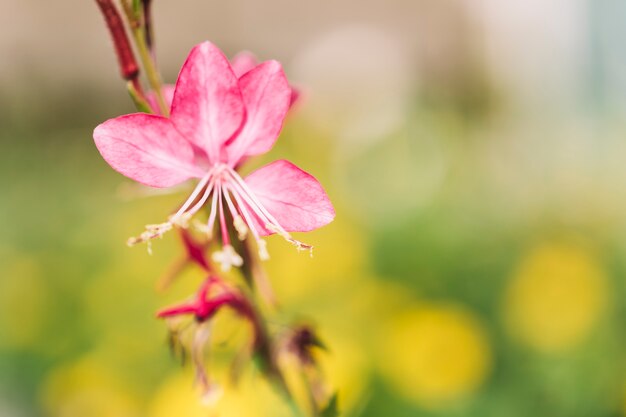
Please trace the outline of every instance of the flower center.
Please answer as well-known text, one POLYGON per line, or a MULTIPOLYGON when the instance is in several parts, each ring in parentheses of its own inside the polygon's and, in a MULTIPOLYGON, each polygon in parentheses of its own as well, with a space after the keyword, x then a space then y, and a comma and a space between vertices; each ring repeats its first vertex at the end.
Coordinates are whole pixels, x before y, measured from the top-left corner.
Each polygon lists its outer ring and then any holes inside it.
POLYGON ((226 215, 226 209, 230 212, 234 229, 237 233, 239 240, 244 240, 250 232, 256 243, 260 259, 265 260, 269 259, 265 241, 261 237, 261 232, 277 233, 300 250, 306 249, 312 252, 312 246, 308 245, 296 240, 285 230, 271 213, 266 209, 246 183, 237 172, 226 164, 216 164, 202 177, 188 198, 176 213, 170 216, 167 222, 160 224, 146 226, 146 230, 138 237, 130 238, 127 244, 132 245, 143 242, 150 244, 151 239, 160 237, 175 226, 188 229, 191 218, 204 206, 208 206, 211 199, 208 219, 206 223, 195 221, 194 226, 212 239, 215 225, 219 220, 219 229, 221 234, 222 250, 213 253, 212 259, 221 264, 222 271, 227 271, 233 266, 240 267, 243 263, 243 259, 236 252, 231 244, 226 215), (266 230, 258 230, 261 226, 266 230))

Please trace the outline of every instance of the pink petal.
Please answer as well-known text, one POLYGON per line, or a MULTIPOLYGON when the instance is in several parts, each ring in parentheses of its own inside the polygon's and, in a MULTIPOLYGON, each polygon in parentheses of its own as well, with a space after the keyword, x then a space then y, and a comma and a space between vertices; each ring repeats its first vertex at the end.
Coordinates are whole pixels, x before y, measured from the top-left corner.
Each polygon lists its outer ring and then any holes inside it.
MULTIPOLYGON (((311 175, 286 160, 278 160, 255 171, 244 180, 265 208, 273 215, 283 228, 289 232, 305 232, 310 231, 330 223, 335 218, 335 211, 326 193, 319 182, 311 175)), ((256 226, 263 235, 273 234, 256 221, 256 226)))
POLYGON ((266 61, 245 74, 240 78, 239 83, 247 113, 247 119, 239 133, 228 146, 228 161, 234 165, 243 157, 264 153, 271 149, 279 134, 285 117, 289 108, 291 96, 291 90, 281 66, 277 61, 266 61))
POLYGON ((193 48, 181 70, 176 85, 172 105, 171 118, 182 135, 205 152, 212 163, 216 163, 222 159, 221 151, 224 143, 229 140, 240 127, 244 119, 245 111, 237 79, 234 74, 227 59, 219 49, 209 42, 205 42, 193 48))
MULTIPOLYGON (((162 86, 162 92, 165 103, 168 108, 171 108, 174 92, 175 86, 170 84, 166 84, 162 86)), ((161 114, 158 103, 156 95, 154 91, 149 91, 146 95, 146 99, 155 114, 161 114)))
POLYGON ((249 71, 256 67, 258 63, 258 61, 254 54, 248 51, 242 51, 232 58, 231 63, 232 68, 236 76, 239 78, 249 71))
POLYGON ((96 146, 105 160, 117 171, 130 178, 146 185, 156 187, 169 187, 182 182, 192 177, 198 177, 202 175, 202 171, 194 165, 194 152, 192 147, 178 132, 169 119, 160 116, 141 113, 137 113, 111 119, 96 127, 93 134, 96 146))
MULTIPOLYGON (((231 60, 231 65, 234 72, 237 77, 240 78, 245 74, 254 68, 258 65, 258 61, 255 55, 248 51, 242 51, 235 56, 231 60)), ((290 103, 290 107, 293 106, 300 96, 301 94, 298 88, 291 86, 292 90, 290 103)))

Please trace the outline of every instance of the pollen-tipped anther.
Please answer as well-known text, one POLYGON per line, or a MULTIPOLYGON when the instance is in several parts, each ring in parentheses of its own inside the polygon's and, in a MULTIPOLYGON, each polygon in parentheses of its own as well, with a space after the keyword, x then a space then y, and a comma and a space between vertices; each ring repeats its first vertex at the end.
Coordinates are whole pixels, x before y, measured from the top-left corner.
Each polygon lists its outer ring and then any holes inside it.
POLYGON ((269 259, 270 257, 267 249, 267 245, 265 240, 261 239, 257 240, 259 258, 264 261, 269 259))
POLYGON ((234 226, 238 234, 238 236, 239 240, 243 241, 247 237, 248 231, 248 227, 247 227, 245 222, 241 216, 237 215, 235 215, 233 221, 234 226))
POLYGON ((235 252, 234 248, 230 245, 224 245, 221 251, 214 252, 212 256, 213 261, 221 264, 221 270, 225 272, 229 271, 232 266, 239 267, 243 265, 243 261, 242 257, 235 252))

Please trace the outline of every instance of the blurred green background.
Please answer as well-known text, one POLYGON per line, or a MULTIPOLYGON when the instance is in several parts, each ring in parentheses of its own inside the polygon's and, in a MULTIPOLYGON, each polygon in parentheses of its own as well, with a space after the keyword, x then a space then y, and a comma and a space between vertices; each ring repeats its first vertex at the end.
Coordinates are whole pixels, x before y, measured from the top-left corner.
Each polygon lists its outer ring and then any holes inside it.
MULTIPOLYGON (((321 359, 328 378, 339 390, 342 410, 351 416, 626 416, 626 284, 626 25, 626 4, 617 0, 498 1, 441 0, 199 1, 155 2, 157 53, 167 81, 172 82, 190 47, 208 38, 231 56, 244 49, 282 61, 291 80, 302 88, 305 95, 289 119, 275 149, 249 164, 250 169, 273 159, 288 158, 322 180, 337 209, 337 219, 330 225, 302 238, 316 246, 314 259, 298 253, 278 238, 268 239, 272 258, 266 265, 283 310, 271 320, 305 319, 315 324, 332 351, 321 359)), ((271 416, 289 415, 282 403, 253 371, 237 390, 226 384, 224 398, 213 408, 199 404, 190 372, 168 354, 165 326, 152 317, 157 309, 192 293, 202 274, 192 268, 166 294, 154 290, 158 279, 180 252, 174 235, 155 243, 153 257, 140 247, 130 249, 123 243, 148 223, 159 222, 184 195, 148 195, 109 168, 95 149, 90 132, 102 120, 134 111, 118 75, 111 44, 94 2, 1 0, 0 45, 0 417, 271 416)), ((223 317, 224 340, 236 333, 239 322, 223 317)))

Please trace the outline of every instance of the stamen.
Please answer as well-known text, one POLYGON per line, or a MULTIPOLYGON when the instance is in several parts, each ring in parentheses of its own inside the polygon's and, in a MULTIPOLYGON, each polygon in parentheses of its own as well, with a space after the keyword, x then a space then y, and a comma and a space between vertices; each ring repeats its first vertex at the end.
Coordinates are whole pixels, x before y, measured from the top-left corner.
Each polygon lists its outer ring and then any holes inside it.
POLYGON ((148 242, 148 252, 152 255, 152 250, 150 242, 153 238, 161 237, 175 226, 187 229, 189 225, 189 221, 193 215, 206 201, 213 187, 213 181, 206 187, 207 182, 211 177, 211 170, 200 181, 190 196, 177 213, 169 217, 166 223, 146 225, 144 232, 137 237, 132 237, 127 240, 127 246, 133 246, 139 243, 148 242), (197 197, 199 193, 206 185, 205 192, 197 204, 191 210, 186 211, 191 204, 197 197))
POLYGON ((245 200, 260 217, 267 220, 269 222, 273 223, 285 233, 287 233, 279 224, 276 219, 272 216, 258 200, 254 193, 250 190, 248 186, 239 175, 236 171, 230 169, 229 172, 231 176, 235 181, 234 185, 238 187, 240 192, 245 200))
POLYGON ((288 233, 276 227, 272 224, 266 224, 265 227, 269 230, 282 236, 286 240, 294 245, 298 251, 309 250, 311 256, 312 256, 313 246, 302 242, 295 239, 288 233))
POLYGON ((261 260, 269 260, 269 254, 266 248, 266 242, 262 239, 261 239, 257 230, 253 223, 252 218, 245 204, 242 203, 238 194, 235 190, 229 188, 229 190, 233 195, 243 216, 257 243, 259 256, 261 260))
POLYGON ((187 210, 187 209, 193 202, 202 189, 207 183, 211 177, 213 170, 210 170, 200 181, 195 188, 192 193, 183 205, 172 217, 175 219, 187 210))
POLYGON ((238 233, 238 239, 241 241, 245 240, 247 236, 248 230, 248 229, 243 219, 240 215, 236 214, 234 216, 233 223, 235 228, 238 233))
POLYGON ((213 261, 221 264, 221 271, 225 272, 229 271, 232 266, 239 267, 243 266, 243 261, 242 257, 237 254, 234 249, 231 245, 224 245, 221 251, 217 251, 213 253, 212 257, 213 261))
POLYGON ((217 200, 215 193, 216 194, 214 191, 213 195, 209 217, 206 226, 205 230, 208 238, 212 240, 213 231, 217 213, 217 200))
POLYGON ((242 197, 260 218, 262 220, 267 224, 263 225, 269 230, 280 235, 286 240, 296 246, 297 250, 309 250, 312 257, 312 252, 313 246, 294 239, 267 210, 260 202, 242 178, 230 167, 228 172, 235 181, 234 185, 238 190, 242 197))
POLYGON ((247 237, 248 229, 244 221, 235 207, 230 197, 228 187, 223 187, 223 194, 225 198, 230 211, 233 218, 233 224, 235 228, 238 233, 238 238, 241 242, 247 237))
POLYGON ((222 241, 223 245, 228 246, 230 245, 230 239, 227 228, 225 218, 223 204, 223 191, 220 183, 218 190, 218 197, 219 201, 218 204, 220 220, 220 225, 222 236, 222 241))
POLYGON ((259 256, 262 261, 269 260, 270 257, 269 254, 267 250, 267 246, 266 241, 262 239, 258 239, 257 241, 259 256))
POLYGON ((212 237, 212 230, 207 224, 202 222, 198 220, 194 220, 193 225, 196 230, 201 233, 206 235, 209 239, 212 237))
MULTIPOLYGON (((213 179, 205 189, 205 191, 199 201, 190 209, 178 217, 184 218, 186 217, 189 219, 204 205, 208 198, 212 190, 213 190, 215 181, 213 179)), ((173 223, 175 221, 169 220, 173 223)), ((188 225, 188 219, 187 223, 188 225)))
MULTIPOLYGON (((137 237, 132 237, 127 240, 127 246, 133 246, 139 243, 148 242, 153 239, 159 237, 159 238, 163 236, 163 234, 172 229, 172 223, 166 221, 166 223, 146 225, 146 230, 137 237)), ((151 248, 148 244, 148 252, 151 253, 151 248)))
POLYGON ((189 212, 186 212, 176 217, 173 215, 168 217, 168 222, 181 228, 186 229, 189 227, 189 222, 191 218, 193 213, 189 212))

